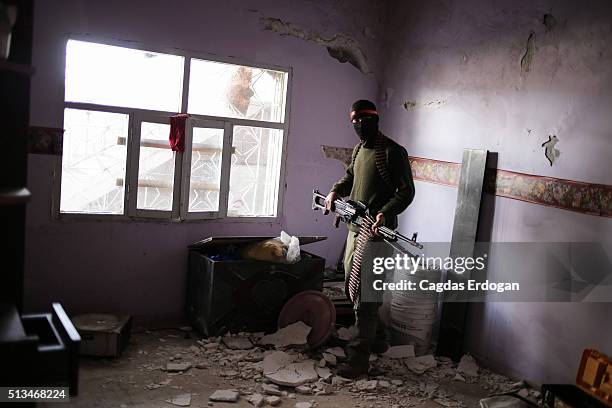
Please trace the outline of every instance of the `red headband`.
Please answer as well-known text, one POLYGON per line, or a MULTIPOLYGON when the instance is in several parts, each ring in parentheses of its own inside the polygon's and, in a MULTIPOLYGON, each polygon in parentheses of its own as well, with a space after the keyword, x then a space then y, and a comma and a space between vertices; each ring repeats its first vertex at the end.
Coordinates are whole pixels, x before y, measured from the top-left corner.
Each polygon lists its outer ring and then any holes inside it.
POLYGON ((368 109, 361 109, 363 110, 353 111, 350 114, 350 119, 352 120, 358 114, 372 114, 378 116, 378 112, 376 110, 368 109))

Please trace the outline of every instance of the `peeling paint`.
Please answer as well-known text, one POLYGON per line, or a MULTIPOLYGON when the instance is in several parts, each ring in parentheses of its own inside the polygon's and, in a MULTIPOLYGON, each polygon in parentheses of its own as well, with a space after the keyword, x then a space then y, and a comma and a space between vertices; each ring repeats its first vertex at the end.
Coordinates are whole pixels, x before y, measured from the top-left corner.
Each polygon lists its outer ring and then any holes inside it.
POLYGON ((546 27, 546 31, 549 32, 553 30, 556 26, 557 25, 557 21, 555 17, 551 14, 547 13, 543 15, 542 24, 546 27))
POLYGON ((410 111, 412 111, 416 109, 417 105, 417 103, 412 101, 405 101, 403 105, 405 110, 410 111))
POLYGON ((521 70, 521 75, 526 75, 530 71, 535 51, 535 32, 531 31, 529 35, 526 46, 525 52, 520 62, 521 70))
POLYGON ((337 34, 330 38, 326 38, 316 32, 305 29, 300 26, 277 18, 265 17, 261 17, 260 21, 265 30, 272 31, 282 36, 291 36, 306 41, 312 42, 320 45, 326 47, 329 55, 342 63, 348 62, 366 75, 371 72, 368 66, 367 58, 359 43, 352 38, 342 34, 337 34))
POLYGON ((560 150, 555 147, 559 140, 556 135, 549 135, 548 141, 544 142, 541 146, 545 148, 545 155, 549 162, 551 167, 553 165, 560 155, 560 150))
POLYGON ((337 147, 333 146, 321 145, 322 150, 325 158, 329 159, 333 159, 337 160, 341 162, 345 169, 349 167, 352 157, 352 149, 350 148, 337 147))
POLYGON ((423 103, 412 101, 405 101, 403 105, 404 109, 408 111, 413 111, 421 108, 430 109, 436 109, 446 105, 448 101, 444 99, 435 100, 423 103))

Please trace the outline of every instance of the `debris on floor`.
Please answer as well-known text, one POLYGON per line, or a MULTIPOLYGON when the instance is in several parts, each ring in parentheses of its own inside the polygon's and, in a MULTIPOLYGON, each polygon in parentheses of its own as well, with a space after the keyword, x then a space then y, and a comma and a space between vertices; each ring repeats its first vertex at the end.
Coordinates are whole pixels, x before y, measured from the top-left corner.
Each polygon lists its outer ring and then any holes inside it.
POLYGON ((351 330, 348 328, 342 327, 337 330, 337 335, 340 340, 348 341, 351 340, 352 336, 351 330))
POLYGON ((236 402, 239 400, 240 394, 237 390, 229 389, 227 390, 217 390, 209 396, 209 401, 222 402, 236 402))
POLYGON ((174 405, 184 407, 190 406, 191 404, 191 395, 192 394, 188 393, 186 394, 182 394, 165 401, 167 402, 174 405))
POLYGON ((478 366, 475 361, 473 357, 469 355, 464 355, 461 359, 458 366, 457 371, 468 376, 473 377, 478 376, 478 366))
POLYGON ((307 344, 307 338, 312 328, 300 321, 299 321, 280 329, 276 332, 262 337, 259 341, 259 345, 271 345, 278 348, 282 348, 290 346, 298 346, 307 344))
POLYGON ((240 336, 225 336, 222 340, 225 345, 229 348, 235 350, 249 350, 254 347, 251 341, 248 337, 240 336))
MULTIPOLYGON (((149 348, 140 344, 127 359, 116 361, 112 364, 122 363, 134 356, 132 361, 146 379, 134 385, 151 398, 176 406, 206 406, 206 399, 214 407, 217 402, 234 403, 242 400, 244 404, 256 407, 278 406, 283 407, 328 405, 337 399, 344 402, 333 406, 357 408, 371 408, 377 406, 388 406, 393 408, 460 407, 477 406, 480 400, 482 406, 500 408, 504 405, 493 405, 501 393, 516 392, 536 402, 541 395, 523 382, 517 382, 478 366, 473 356, 465 355, 458 364, 447 358, 431 355, 415 356, 413 346, 393 346, 386 353, 372 358, 370 375, 353 380, 335 376, 335 366, 347 356, 341 347, 310 349, 304 347, 307 330, 301 330, 303 342, 295 346, 287 346, 285 341, 278 342, 282 346, 262 345, 263 333, 243 333, 207 338, 164 337, 167 341, 159 343, 157 335, 149 335, 149 348), (479 389, 479 394, 468 398, 465 389, 479 389), (204 389, 194 384, 204 380, 209 386, 204 389)), ((277 331, 276 338, 284 338, 277 331)))
POLYGON ((401 359, 406 358, 415 357, 414 349, 414 345, 401 345, 399 346, 393 346, 388 349, 382 356, 395 359, 401 359))

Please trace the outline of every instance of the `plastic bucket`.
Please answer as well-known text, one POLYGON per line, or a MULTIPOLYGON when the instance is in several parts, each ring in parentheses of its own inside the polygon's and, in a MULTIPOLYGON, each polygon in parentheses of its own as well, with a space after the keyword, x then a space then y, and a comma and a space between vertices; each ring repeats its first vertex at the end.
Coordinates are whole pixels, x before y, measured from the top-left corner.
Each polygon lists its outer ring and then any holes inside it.
POLYGON ((426 280, 433 282, 439 282, 441 276, 440 271, 426 270, 418 270, 414 274, 401 270, 396 270, 395 281, 405 280, 416 283, 417 290, 396 291, 392 292, 390 307, 390 319, 393 344, 414 344, 416 354, 422 354, 427 352, 431 345, 432 336, 437 316, 437 309, 439 293, 432 291, 419 290, 419 281, 426 280))

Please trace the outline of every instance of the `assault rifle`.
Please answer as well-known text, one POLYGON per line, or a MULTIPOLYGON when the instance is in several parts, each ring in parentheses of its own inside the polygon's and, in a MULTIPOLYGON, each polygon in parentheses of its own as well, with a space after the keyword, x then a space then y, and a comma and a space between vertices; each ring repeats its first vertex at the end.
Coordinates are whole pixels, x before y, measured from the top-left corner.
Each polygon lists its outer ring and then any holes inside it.
MULTIPOLYGON (((337 228, 340 221, 348 224, 350 223, 362 227, 367 219, 372 223, 375 221, 366 205, 361 202, 337 199, 333 203, 331 210, 337 215, 334 224, 337 228)), ((412 238, 408 238, 400 233, 382 225, 378 230, 383 239, 401 252, 409 252, 402 247, 394 243, 400 240, 422 250, 423 245, 417 242, 417 233, 413 234, 412 238)), ((325 206, 325 196, 315 189, 313 193, 312 210, 322 210, 326 215, 328 211, 325 206)))

